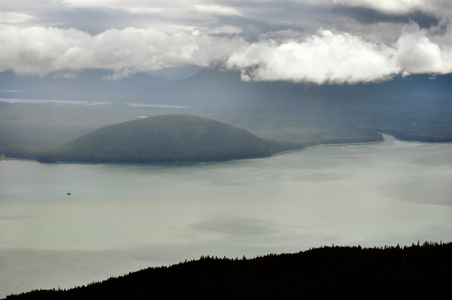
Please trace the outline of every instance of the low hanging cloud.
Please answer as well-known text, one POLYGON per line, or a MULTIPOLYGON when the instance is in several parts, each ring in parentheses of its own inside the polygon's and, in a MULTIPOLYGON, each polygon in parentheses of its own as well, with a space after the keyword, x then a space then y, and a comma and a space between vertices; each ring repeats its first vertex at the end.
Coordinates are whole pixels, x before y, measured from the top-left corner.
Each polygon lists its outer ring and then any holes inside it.
POLYGON ((321 30, 318 34, 303 42, 293 40, 279 44, 275 42, 261 42, 250 45, 232 55, 227 62, 228 67, 242 70, 242 79, 247 80, 261 81, 284 80, 299 82, 305 81, 314 82, 319 84, 327 82, 342 83, 346 82, 350 83, 374 81, 384 79, 400 71, 397 65, 393 62, 394 50, 390 48, 369 43, 359 37, 344 33, 336 33, 326 30, 321 30))
POLYGON ((291 40, 282 42, 266 41, 251 44, 232 54, 226 63, 227 67, 241 71, 243 80, 252 81, 272 81, 313 82, 318 84, 329 83, 352 83, 378 81, 387 79, 396 74, 438 73, 443 74, 452 72, 452 47, 445 45, 440 46, 427 36, 427 32, 411 25, 411 29, 404 31, 395 45, 389 46, 383 44, 379 45, 370 42, 360 37, 346 33, 337 33, 327 30, 321 30, 315 35, 304 41, 291 40))
POLYGON ((440 37, 437 42, 427 36, 427 32, 424 30, 420 30, 416 28, 410 28, 403 33, 397 42, 397 50, 396 59, 402 70, 409 74, 424 73, 431 73, 444 74, 452 72, 452 35, 450 32, 444 36, 440 37))
POLYGON ((0 28, 0 71, 11 69, 17 73, 26 74, 44 74, 64 70, 80 70, 88 68, 109 69, 125 74, 124 70, 141 71, 150 71, 190 64, 190 65, 207 66, 215 62, 226 59, 233 51, 244 44, 243 40, 239 38, 222 37, 196 34, 182 31, 175 34, 170 34, 150 28, 146 29, 129 28, 108 30, 97 35, 92 35, 76 29, 65 29, 49 27, 21 27, 8 26, 0 28))
POLYGON ((11 70, 21 74, 44 74, 60 71, 79 71, 85 69, 109 69, 113 71, 112 79, 126 77, 138 71, 148 72, 173 67, 188 65, 195 65, 205 67, 222 63, 228 68, 241 71, 243 80, 260 81, 280 81, 324 83, 352 83, 386 80, 397 74, 406 74, 428 73, 443 74, 452 72, 452 32, 449 27, 434 34, 411 23, 402 32, 397 41, 392 44, 377 43, 356 34, 322 29, 315 35, 296 39, 296 31, 268 38, 269 34, 261 35, 261 40, 253 43, 240 37, 241 28, 229 27, 212 28, 210 32, 184 30, 174 33, 170 33, 150 28, 143 29, 131 27, 123 29, 111 29, 95 35, 79 30, 39 26, 25 27, 8 25, 0 27, 0 71, 11 70))

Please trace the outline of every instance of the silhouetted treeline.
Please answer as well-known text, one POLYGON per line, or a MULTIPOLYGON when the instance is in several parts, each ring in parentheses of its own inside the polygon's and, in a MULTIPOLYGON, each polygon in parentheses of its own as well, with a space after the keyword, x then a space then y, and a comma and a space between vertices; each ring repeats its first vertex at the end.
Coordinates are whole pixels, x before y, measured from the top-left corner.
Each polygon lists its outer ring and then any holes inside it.
POLYGON ((34 291, 29 293, 7 297, 7 299, 193 299, 327 299, 331 298, 348 299, 452 299, 452 243, 444 244, 425 243, 421 246, 415 244, 410 247, 392 247, 365 249, 358 247, 322 247, 294 254, 269 255, 252 259, 235 259, 204 257, 198 260, 182 263, 168 267, 151 268, 101 282, 68 290, 56 290, 34 291))

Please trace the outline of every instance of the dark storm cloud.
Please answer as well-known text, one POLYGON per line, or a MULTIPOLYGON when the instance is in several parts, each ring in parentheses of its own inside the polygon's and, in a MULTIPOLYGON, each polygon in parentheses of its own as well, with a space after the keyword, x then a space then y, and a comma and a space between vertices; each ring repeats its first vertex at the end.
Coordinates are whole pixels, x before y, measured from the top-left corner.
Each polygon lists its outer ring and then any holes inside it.
POLYGON ((365 7, 350 7, 342 5, 338 5, 332 7, 329 11, 330 16, 338 15, 342 15, 347 18, 356 20, 358 22, 366 24, 372 24, 384 22, 399 23, 406 24, 412 22, 416 23, 422 28, 429 28, 433 26, 437 26, 440 22, 440 18, 430 14, 420 11, 416 11, 405 14, 387 13, 383 12, 373 9, 365 7))

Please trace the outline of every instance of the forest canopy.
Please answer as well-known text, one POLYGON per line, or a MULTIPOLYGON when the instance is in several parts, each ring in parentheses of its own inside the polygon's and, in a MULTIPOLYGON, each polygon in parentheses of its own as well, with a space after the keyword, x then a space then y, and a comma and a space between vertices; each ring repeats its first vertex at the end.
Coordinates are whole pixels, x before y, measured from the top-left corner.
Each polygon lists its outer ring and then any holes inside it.
POLYGON ((42 162, 68 161, 99 162, 167 162, 190 161, 219 161, 231 159, 262 157, 272 155, 272 147, 262 139, 244 130, 209 119, 188 115, 164 115, 162 116, 149 117, 103 127, 80 137, 57 149, 47 152, 38 158, 42 162))
POLYGON ((119 277, 68 290, 44 290, 9 296, 7 299, 147 299, 272 299, 401 299, 428 298, 432 299, 449 298, 452 294, 452 243, 442 244, 426 243, 409 247, 392 246, 381 248, 343 247, 334 246, 317 248, 294 254, 273 254, 252 259, 243 258, 239 259, 217 258, 205 256, 198 260, 186 262, 168 267, 150 268, 119 277))

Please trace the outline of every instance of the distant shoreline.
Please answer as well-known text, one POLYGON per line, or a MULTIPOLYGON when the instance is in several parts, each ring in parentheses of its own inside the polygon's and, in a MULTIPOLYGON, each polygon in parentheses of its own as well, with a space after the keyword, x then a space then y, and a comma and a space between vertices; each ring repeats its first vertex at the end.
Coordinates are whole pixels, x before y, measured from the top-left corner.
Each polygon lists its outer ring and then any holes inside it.
POLYGON ((185 109, 190 106, 178 105, 165 104, 153 103, 144 103, 122 102, 111 102, 99 101, 77 100, 68 100, 46 99, 36 99, 14 98, 0 98, 0 102, 15 103, 40 104, 46 104, 51 103, 55 104, 78 105, 86 105, 90 106, 95 105, 99 105, 124 104, 133 107, 149 107, 153 108, 174 109, 185 109))
POLYGON ((4 156, 6 157, 0 157, 0 162, 3 161, 36 161, 38 160, 24 158, 10 157, 4 156))
POLYGON ((329 144, 320 144, 312 146, 305 147, 289 150, 276 153, 270 156, 277 156, 294 152, 298 152, 300 151, 326 147, 335 146, 340 146, 359 145, 378 144, 388 142, 386 141, 388 140, 384 139, 382 141, 364 142, 339 143, 329 144))
MULTIPOLYGON (((267 157, 273 157, 290 153, 313 149, 317 148, 330 147, 339 146, 362 145, 367 145, 384 143, 393 140, 399 140, 391 135, 382 133, 383 139, 379 141, 359 142, 341 143, 321 144, 299 148, 278 152, 267 157), (389 136, 389 139, 384 136, 389 136)), ((0 162, 3 161, 15 161, 13 160, 22 161, 34 161, 38 162, 37 160, 33 159, 22 158, 12 157, 4 157, 0 158, 0 162)), ((424 143, 433 143, 429 142, 417 141, 424 143)), ((91 163, 89 162, 80 162, 83 163, 91 163)), ((409 140, 405 142, 413 142, 409 140)), ((241 160, 239 159, 233 159, 236 160, 241 160)), ((406 140, 401 140, 404 141, 406 140)), ((198 161, 201 162, 203 161, 198 161)))
MULTIPOLYGON (((375 144, 387 142, 385 139, 381 141, 367 142, 345 143, 326 144, 322 144, 311 146, 299 148, 294 149, 285 151, 278 152, 269 156, 269 157, 273 157, 290 153, 319 148, 334 146, 341 146, 356 145, 360 145, 375 144)), ((0 158, 0 162, 3 161, 34 161, 38 162, 37 160, 33 159, 22 158, 10 157, 3 157, 5 158, 0 158)), ((91 163, 89 162, 80 162, 83 163, 91 163)), ((236 160, 241 160, 239 159, 233 159, 236 160)), ((200 161, 198 162, 202 162, 204 161, 200 161)), ((177 163, 179 162, 174 162, 177 163)))
POLYGON ((346 143, 325 144, 321 144, 314 146, 310 146, 303 149, 305 150, 309 150, 309 149, 326 147, 333 146, 341 146, 356 145, 360 145, 375 144, 384 143, 388 141, 384 139, 382 141, 364 142, 346 143))
MULTIPOLYGON (((286 154, 294 152, 296 152, 313 149, 334 146, 341 146, 356 145, 360 145, 377 144, 387 142, 387 141, 388 140, 384 139, 381 141, 366 142, 344 143, 324 144, 320 144, 312 146, 298 148, 290 150, 278 152, 269 156, 270 157, 272 157, 286 154)), ((4 158, 0 158, 0 162, 3 161, 33 161, 38 162, 37 160, 33 159, 24 158, 12 157, 2 157, 4 158)), ((88 162, 81 162, 84 163, 90 163, 88 162)), ((237 160, 241 160, 239 159, 234 159, 237 160)))

